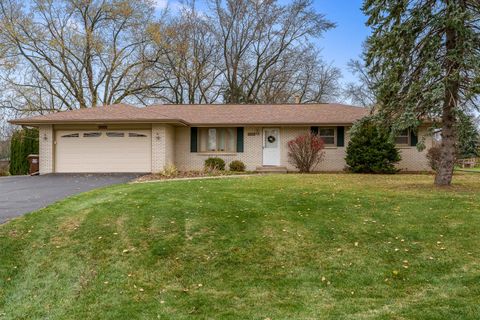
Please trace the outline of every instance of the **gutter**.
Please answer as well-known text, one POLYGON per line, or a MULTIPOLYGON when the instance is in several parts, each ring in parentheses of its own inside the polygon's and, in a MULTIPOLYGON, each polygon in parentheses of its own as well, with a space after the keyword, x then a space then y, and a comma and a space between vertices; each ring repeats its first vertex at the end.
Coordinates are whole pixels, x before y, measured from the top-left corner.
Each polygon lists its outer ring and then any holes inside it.
POLYGON ((180 119, 156 120, 58 120, 24 121, 21 119, 15 119, 7 121, 13 125, 18 125, 33 126, 34 127, 42 125, 59 124, 94 124, 98 125, 107 124, 151 124, 155 123, 168 124, 180 124, 183 126, 190 126, 190 123, 180 119))

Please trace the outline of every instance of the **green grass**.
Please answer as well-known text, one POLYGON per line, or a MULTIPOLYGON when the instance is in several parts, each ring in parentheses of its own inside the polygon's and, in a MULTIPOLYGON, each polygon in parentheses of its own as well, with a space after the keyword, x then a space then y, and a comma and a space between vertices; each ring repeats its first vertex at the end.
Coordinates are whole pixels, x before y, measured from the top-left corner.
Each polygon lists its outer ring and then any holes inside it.
POLYGON ((468 168, 464 168, 456 167, 455 170, 465 172, 480 172, 480 167, 468 168))
POLYGON ((479 319, 480 312, 480 178, 472 174, 455 175, 455 186, 447 189, 434 188, 430 175, 375 175, 321 174, 264 176, 229 179, 162 182, 114 186, 77 195, 21 218, 0 226, 0 319, 318 319, 479 319))

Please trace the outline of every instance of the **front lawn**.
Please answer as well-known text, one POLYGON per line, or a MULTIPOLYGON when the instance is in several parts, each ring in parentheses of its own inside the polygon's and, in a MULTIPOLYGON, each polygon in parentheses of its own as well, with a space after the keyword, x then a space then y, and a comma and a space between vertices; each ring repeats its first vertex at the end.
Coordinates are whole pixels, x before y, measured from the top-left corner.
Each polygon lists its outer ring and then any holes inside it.
POLYGON ((475 167, 473 168, 456 168, 457 171, 468 172, 479 172, 480 174, 480 167, 475 167))
POLYGON ((432 186, 433 177, 428 175, 376 175, 322 174, 317 175, 278 175, 212 180, 172 181, 114 186, 81 194, 24 217, 0 226, 0 319, 388 319, 478 319, 480 314, 480 180, 476 174, 455 175, 455 188, 437 189, 432 186))

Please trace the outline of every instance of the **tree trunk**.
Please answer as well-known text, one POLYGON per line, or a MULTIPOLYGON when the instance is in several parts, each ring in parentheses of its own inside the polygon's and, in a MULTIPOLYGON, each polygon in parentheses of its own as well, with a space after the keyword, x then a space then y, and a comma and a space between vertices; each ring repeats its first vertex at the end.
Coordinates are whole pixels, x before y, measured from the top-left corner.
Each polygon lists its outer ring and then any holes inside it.
MULTIPOLYGON (((448 186, 451 184, 455 162, 456 146, 456 134, 455 130, 456 116, 456 111, 458 107, 460 86, 460 65, 459 61, 462 56, 462 49, 463 45, 461 37, 453 27, 447 25, 446 30, 446 59, 445 63, 446 79, 445 95, 442 113, 442 130, 441 157, 439 167, 436 174, 435 181, 435 185, 440 186, 448 186)), ((454 19, 452 11, 456 0, 449 0, 447 3, 447 20, 454 19)))
POLYGON ((451 98, 444 103, 442 118, 442 131, 441 135, 442 139, 441 148, 441 157, 439 166, 436 173, 435 181, 435 185, 440 186, 447 186, 451 184, 455 162, 456 138, 454 126, 455 122, 455 117, 454 106, 456 102, 451 98))

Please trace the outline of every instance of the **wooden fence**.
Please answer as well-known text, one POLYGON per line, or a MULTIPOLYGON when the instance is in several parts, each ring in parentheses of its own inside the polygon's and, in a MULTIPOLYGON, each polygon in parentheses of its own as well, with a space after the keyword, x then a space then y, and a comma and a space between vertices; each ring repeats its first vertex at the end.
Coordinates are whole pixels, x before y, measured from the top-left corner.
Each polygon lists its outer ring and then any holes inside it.
POLYGON ((480 158, 467 158, 465 159, 461 159, 457 160, 457 165, 461 167, 462 168, 473 168, 480 164, 480 158))

